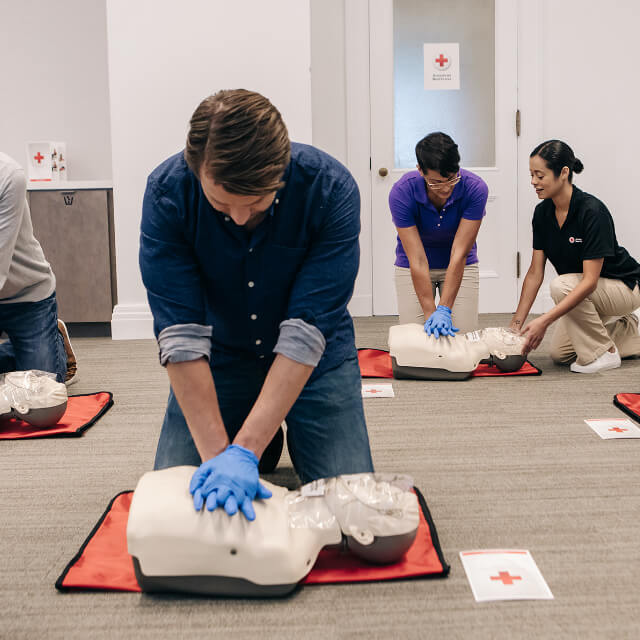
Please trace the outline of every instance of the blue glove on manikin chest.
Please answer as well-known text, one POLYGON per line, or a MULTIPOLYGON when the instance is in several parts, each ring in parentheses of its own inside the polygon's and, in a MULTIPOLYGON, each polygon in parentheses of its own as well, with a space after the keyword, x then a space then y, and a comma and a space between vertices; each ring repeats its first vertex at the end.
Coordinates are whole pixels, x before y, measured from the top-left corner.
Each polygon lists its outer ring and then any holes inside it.
POLYGON ((255 512, 252 505, 252 500, 270 498, 272 493, 259 482, 258 459, 253 452, 238 445, 230 445, 220 454, 206 461, 194 472, 190 484, 190 492, 193 497, 195 510, 200 511, 205 502, 208 510, 212 511, 222 506, 229 515, 234 515, 239 508, 249 521, 255 520, 255 512))
POLYGON ((444 305, 439 305, 436 309, 429 317, 425 323, 424 328, 427 335, 434 335, 436 339, 442 336, 448 336, 455 337, 455 333, 460 330, 452 325, 451 309, 444 305))

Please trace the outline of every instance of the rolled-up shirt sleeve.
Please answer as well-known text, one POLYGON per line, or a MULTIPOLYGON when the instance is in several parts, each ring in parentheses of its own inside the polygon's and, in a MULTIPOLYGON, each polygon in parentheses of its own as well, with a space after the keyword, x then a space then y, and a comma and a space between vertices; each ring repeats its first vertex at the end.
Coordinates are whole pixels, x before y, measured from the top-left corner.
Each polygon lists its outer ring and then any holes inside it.
POLYGON ((160 353, 160 363, 164 366, 168 362, 181 362, 193 360, 205 357, 208 361, 210 358, 212 327, 193 324, 186 325, 172 325, 162 330, 158 336, 158 342, 160 353))
POLYGON ((154 322, 154 331, 159 346, 161 363, 186 361, 210 356, 212 328, 206 324, 204 293, 199 269, 191 248, 185 238, 181 213, 175 203, 160 190, 150 178, 147 185, 143 201, 139 259, 141 272, 154 322))
POLYGON ((323 354, 327 343, 344 317, 353 292, 359 264, 360 200, 357 184, 349 173, 343 182, 336 186, 322 206, 326 211, 322 217, 322 222, 294 281, 289 300, 286 319, 280 325, 280 332, 274 351, 303 364, 316 366, 323 354))

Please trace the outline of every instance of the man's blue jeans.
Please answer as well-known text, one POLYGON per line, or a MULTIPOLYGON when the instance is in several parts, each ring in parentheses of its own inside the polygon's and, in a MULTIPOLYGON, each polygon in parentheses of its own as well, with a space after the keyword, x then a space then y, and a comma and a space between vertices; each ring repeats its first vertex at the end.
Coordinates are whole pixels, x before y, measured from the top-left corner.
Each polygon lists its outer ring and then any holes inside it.
POLYGON ((0 331, 5 331, 9 339, 0 344, 0 373, 35 369, 55 373, 58 382, 64 382, 66 377, 67 361, 63 339, 57 327, 57 301, 55 293, 42 301, 34 302, 8 303, 0 304, 0 331))
MULTIPOLYGON (((361 396, 361 376, 356 353, 337 367, 308 382, 286 418, 289 453, 302 484, 316 479, 345 474, 371 472, 373 468, 361 396)), ((223 421, 232 442, 255 402, 264 382, 267 371, 259 361, 246 359, 221 367, 211 366, 223 421)), ((171 390, 157 449, 154 468, 159 469, 180 465, 200 465, 202 461, 198 453, 176 398, 171 390)))

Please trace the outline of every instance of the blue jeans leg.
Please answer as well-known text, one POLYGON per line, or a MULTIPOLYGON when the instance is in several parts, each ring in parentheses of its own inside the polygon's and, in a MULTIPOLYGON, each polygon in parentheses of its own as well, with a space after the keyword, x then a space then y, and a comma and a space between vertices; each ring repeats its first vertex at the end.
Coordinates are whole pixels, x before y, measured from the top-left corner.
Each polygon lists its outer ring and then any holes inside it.
POLYGON ((305 387, 286 418, 289 453, 297 473, 304 484, 318 478, 325 478, 345 474, 373 472, 373 466, 361 395, 361 375, 357 358, 355 354, 339 366, 310 381, 305 387))
MULTIPOLYGON (((318 478, 351 473, 372 472, 373 468, 362 403, 360 371, 356 354, 339 366, 308 382, 286 418, 289 451, 296 471, 303 483, 318 478)), ((213 366, 213 375, 222 417, 231 442, 240 429, 257 398, 266 376, 266 371, 260 363, 252 360, 239 360, 221 367, 213 366)), ((175 396, 171 390, 157 449, 154 470, 179 465, 198 465, 202 462, 175 396)))
MULTIPOLYGON (((237 360, 223 366, 211 366, 221 414, 231 442, 244 422, 258 396, 266 375, 265 368, 254 360, 237 360)), ((154 470, 181 465, 200 465, 202 461, 173 391, 171 390, 156 453, 154 470)))
POLYGON ((67 362, 63 339, 57 327, 57 301, 55 293, 40 302, 9 303, 0 304, 0 329, 7 333, 9 340, 0 345, 0 373, 16 370, 20 371, 34 369, 54 373, 58 382, 64 382, 66 376, 67 362))

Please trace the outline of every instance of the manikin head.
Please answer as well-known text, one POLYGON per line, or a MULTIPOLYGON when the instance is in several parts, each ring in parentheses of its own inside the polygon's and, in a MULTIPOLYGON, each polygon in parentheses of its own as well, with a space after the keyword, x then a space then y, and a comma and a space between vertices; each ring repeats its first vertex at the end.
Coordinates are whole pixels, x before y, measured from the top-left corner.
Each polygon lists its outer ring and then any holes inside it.
POLYGON ((205 196, 214 209, 229 216, 238 226, 258 222, 271 205, 277 192, 283 185, 282 176, 290 160, 290 143, 287 130, 280 113, 270 101, 260 94, 242 89, 220 91, 202 101, 192 116, 184 155, 189 168, 199 179, 205 196))
POLYGON ((584 168, 582 162, 576 158, 571 148, 565 143, 559 140, 549 140, 538 145, 531 153, 529 162, 531 179, 531 183, 540 199, 554 198, 571 187, 574 173, 580 173, 584 168))

